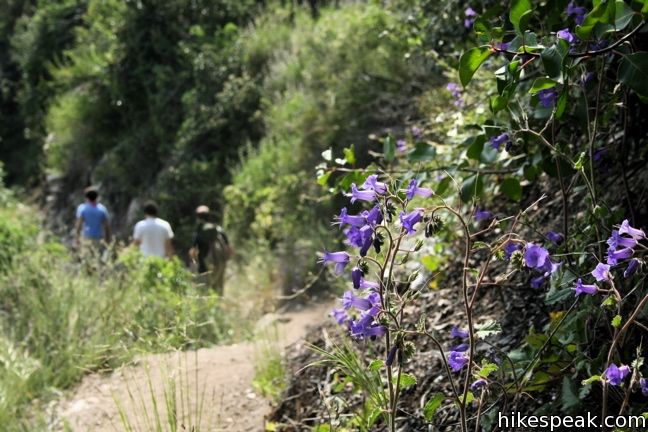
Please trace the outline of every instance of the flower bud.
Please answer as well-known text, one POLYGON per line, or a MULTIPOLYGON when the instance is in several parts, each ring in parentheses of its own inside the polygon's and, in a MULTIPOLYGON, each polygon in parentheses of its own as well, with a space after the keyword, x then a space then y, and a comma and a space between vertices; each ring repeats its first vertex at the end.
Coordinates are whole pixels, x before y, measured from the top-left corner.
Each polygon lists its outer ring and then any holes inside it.
POLYGON ((429 238, 430 237, 438 233, 443 227, 443 222, 438 216, 434 215, 432 215, 429 221, 426 226, 425 231, 425 236, 429 238))

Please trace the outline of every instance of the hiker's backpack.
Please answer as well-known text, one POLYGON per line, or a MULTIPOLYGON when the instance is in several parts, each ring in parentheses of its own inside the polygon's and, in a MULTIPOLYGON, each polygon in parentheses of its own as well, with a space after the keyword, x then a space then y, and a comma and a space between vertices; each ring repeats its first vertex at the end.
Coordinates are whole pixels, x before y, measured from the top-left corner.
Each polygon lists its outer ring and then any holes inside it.
POLYGON ((199 227, 198 234, 198 243, 201 254, 204 254, 208 261, 216 263, 222 262, 228 260, 230 257, 229 249, 226 237, 221 227, 214 223, 208 222, 203 224, 199 227))

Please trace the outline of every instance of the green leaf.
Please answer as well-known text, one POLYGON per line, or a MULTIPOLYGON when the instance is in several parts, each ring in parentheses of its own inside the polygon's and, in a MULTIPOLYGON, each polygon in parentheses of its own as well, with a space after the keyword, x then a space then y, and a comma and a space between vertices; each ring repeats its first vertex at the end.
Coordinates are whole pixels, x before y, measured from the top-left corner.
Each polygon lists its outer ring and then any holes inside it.
POLYGON ((509 13, 509 20, 513 25, 517 32, 521 34, 524 30, 526 23, 532 12, 532 5, 530 0, 514 0, 511 6, 509 13))
POLYGON ((396 147, 396 143, 394 138, 390 135, 389 135, 384 139, 383 148, 383 154, 386 161, 389 162, 393 161, 395 156, 396 147))
POLYGON ((626 54, 620 64, 618 73, 619 81, 632 89, 641 96, 648 97, 648 52, 639 52, 627 55, 626 54))
POLYGON ((573 381, 567 377, 563 378, 561 394, 562 411, 567 412, 576 407, 580 404, 578 393, 578 389, 573 381))
POLYGON ((376 371, 380 370, 384 365, 384 361, 380 359, 376 359, 372 361, 371 362, 368 367, 369 370, 376 371))
POLYGON ((477 135, 472 141, 467 151, 466 156, 470 159, 474 160, 479 161, 481 160, 481 156, 484 146, 486 139, 484 135, 477 135))
MULTIPOLYGON (((402 373, 400 379, 400 388, 405 389, 410 387, 416 385, 417 381, 417 379, 413 375, 406 373, 402 373)), ((397 376, 394 376, 392 380, 394 384, 395 385, 396 385, 398 378, 397 376)))
POLYGON ((567 106, 568 94, 568 89, 566 86, 561 93, 556 104, 555 115, 556 119, 558 119, 562 118, 567 106))
POLYGON ((332 172, 330 171, 318 176, 317 181, 318 184, 322 186, 323 186, 327 185, 328 181, 331 176, 332 172))
POLYGON ((630 6, 621 0, 616 0, 615 5, 615 19, 614 23, 617 31, 623 30, 632 20, 635 13, 630 6))
POLYGON ((615 17, 616 8, 614 0, 604 0, 594 7, 590 13, 586 15, 585 19, 581 25, 576 27, 575 31, 578 37, 583 40, 588 40, 595 26, 600 23, 611 24, 615 17))
POLYGON ((433 160, 436 155, 436 148, 433 146, 419 141, 416 145, 413 151, 407 155, 410 162, 422 162, 429 161, 433 160))
POLYGON ((355 164, 356 160, 353 144, 349 147, 343 149, 343 153, 345 158, 347 162, 348 163, 352 165, 355 164))
POLYGON ((482 378, 486 378, 491 374, 499 370, 499 368, 496 364, 488 362, 483 362, 479 371, 478 376, 482 378))
POLYGON ((512 200, 516 201, 520 201, 522 197, 522 188, 519 181, 514 178, 506 178, 500 186, 502 191, 506 196, 512 200))
POLYGON ((490 102, 490 108, 493 113, 494 114, 507 108, 509 101, 509 95, 507 91, 506 95, 502 94, 503 95, 495 95, 491 97, 490 102))
POLYGON ((436 188, 435 193, 437 195, 443 195, 447 190, 452 180, 450 176, 446 176, 439 182, 436 188))
POLYGON ((612 320, 611 323, 612 327, 617 328, 621 326, 622 322, 622 318, 620 315, 616 315, 612 320))
POLYGON ((487 337, 493 335, 500 333, 502 329, 500 324, 493 320, 489 320, 484 323, 475 326, 475 334, 477 338, 482 339, 487 337))
POLYGON ((425 420, 429 423, 433 422, 435 414, 445 399, 445 396, 441 393, 437 393, 430 398, 423 408, 423 412, 425 420))
POLYGON ((542 51, 541 58, 546 74, 551 78, 562 81, 564 60, 568 51, 568 45, 566 41, 560 39, 556 44, 542 51))
POLYGON ((481 46, 479 47, 475 47, 468 50, 463 53, 460 59, 459 66, 459 74, 461 83, 465 88, 471 80, 474 74, 488 57, 492 54, 491 50, 489 46, 481 46))
MULTIPOLYGON (((466 393, 466 405, 468 405, 474 401, 475 400, 474 395, 473 393, 469 391, 469 392, 466 393)), ((462 394, 460 395, 459 396, 459 401, 463 401, 464 395, 462 394)))
POLYGON ((477 174, 469 177, 463 182, 460 193, 462 201, 466 202, 470 201, 475 197, 480 195, 483 191, 483 182, 481 176, 477 174))
POLYGON ((441 263, 441 261, 438 256, 434 255, 427 255, 422 258, 421 257, 421 262, 423 265, 428 271, 432 272, 436 271, 439 267, 441 263))
POLYGON ((545 77, 541 77, 536 79, 535 79, 529 92, 529 93, 533 95, 538 93, 539 91, 548 89, 556 87, 557 82, 552 79, 545 77))

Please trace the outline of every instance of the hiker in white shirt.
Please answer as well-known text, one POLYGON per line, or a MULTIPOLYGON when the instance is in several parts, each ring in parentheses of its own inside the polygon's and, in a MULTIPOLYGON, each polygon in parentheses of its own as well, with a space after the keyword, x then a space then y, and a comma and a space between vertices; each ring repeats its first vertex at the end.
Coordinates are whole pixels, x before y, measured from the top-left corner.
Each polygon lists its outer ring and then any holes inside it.
POLYGON ((141 252, 146 256, 154 256, 170 258, 173 254, 173 250, 172 239, 174 235, 170 224, 166 221, 157 217, 158 210, 156 204, 152 202, 147 202, 144 207, 145 219, 138 222, 134 228, 133 239, 133 243, 138 246, 141 252))

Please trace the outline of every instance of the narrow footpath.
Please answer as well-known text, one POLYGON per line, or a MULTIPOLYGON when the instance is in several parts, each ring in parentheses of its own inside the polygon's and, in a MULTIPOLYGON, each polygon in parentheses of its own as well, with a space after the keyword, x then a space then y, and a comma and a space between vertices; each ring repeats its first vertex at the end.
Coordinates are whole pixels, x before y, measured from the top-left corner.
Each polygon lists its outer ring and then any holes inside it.
POLYGON ((196 351, 149 355, 136 358, 133 364, 118 369, 109 375, 92 374, 87 376, 80 384, 58 407, 58 416, 62 420, 61 431, 65 423, 74 432, 104 432, 127 431, 145 432, 170 430, 167 420, 168 412, 177 412, 178 431, 210 431, 252 432, 264 430, 264 418, 270 411, 270 403, 255 392, 252 386, 255 359, 263 352, 260 348, 261 344, 276 343, 280 350, 299 342, 306 334, 309 328, 326 320, 331 308, 330 302, 309 306, 297 311, 267 315, 256 325, 262 334, 276 325, 278 340, 262 340, 201 349, 196 351), (158 418, 162 426, 158 430, 158 418))

